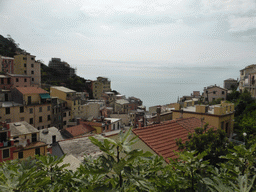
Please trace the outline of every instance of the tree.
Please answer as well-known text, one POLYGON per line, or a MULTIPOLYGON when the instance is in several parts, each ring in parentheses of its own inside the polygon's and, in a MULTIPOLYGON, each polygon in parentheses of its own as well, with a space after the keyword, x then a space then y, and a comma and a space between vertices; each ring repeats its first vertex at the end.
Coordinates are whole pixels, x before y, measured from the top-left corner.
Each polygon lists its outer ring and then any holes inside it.
POLYGON ((189 151, 194 151, 194 150, 200 153, 206 152, 208 154, 204 156, 204 160, 209 160, 210 164, 215 166, 217 164, 224 161, 222 160, 224 159, 220 159, 219 156, 228 154, 228 148, 232 148, 232 144, 230 143, 229 142, 225 132, 223 130, 219 129, 215 130, 211 128, 207 130, 207 124, 202 128, 196 128, 194 133, 193 134, 189 134, 188 137, 189 140, 184 143, 183 143, 181 139, 180 140, 176 140, 176 144, 178 145, 180 149, 183 149, 189 151))

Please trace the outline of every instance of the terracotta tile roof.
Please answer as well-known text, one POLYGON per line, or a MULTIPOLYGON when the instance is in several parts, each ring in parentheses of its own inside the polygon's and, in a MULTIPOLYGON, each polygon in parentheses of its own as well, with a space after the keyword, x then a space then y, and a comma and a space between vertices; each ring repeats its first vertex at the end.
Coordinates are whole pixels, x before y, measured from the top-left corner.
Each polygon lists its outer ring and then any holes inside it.
POLYGON ((41 88, 37 87, 16 87, 17 90, 23 94, 39 94, 48 93, 48 92, 41 88))
POLYGON ((67 133, 68 132, 74 137, 86 134, 96 130, 96 129, 92 127, 89 125, 83 124, 82 122, 82 124, 75 126, 66 128, 67 133))
POLYGON ((146 127, 135 129, 132 130, 135 135, 136 135, 157 154, 164 157, 165 161, 169 164, 169 158, 177 158, 177 155, 173 152, 175 151, 179 152, 177 144, 176 143, 176 139, 177 139, 181 138, 183 142, 187 141, 188 139, 188 133, 193 133, 196 127, 197 128, 202 126, 201 119, 200 119, 192 117, 191 118, 179 119, 168 121, 146 127))

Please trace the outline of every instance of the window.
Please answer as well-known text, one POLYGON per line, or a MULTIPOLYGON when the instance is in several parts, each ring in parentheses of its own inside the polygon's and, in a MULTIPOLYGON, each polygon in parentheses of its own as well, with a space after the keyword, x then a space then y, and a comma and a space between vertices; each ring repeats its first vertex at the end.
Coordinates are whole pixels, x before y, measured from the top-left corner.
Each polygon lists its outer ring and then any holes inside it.
POLYGON ((22 151, 18 153, 18 157, 19 159, 23 159, 23 151, 22 151))
POLYGON ((66 112, 64 112, 63 115, 63 117, 66 117, 66 112))
POLYGON ((69 116, 71 116, 71 112, 69 112, 69 116))
POLYGON ((33 108, 29 108, 30 115, 31 114, 33 113, 33 108))
POLYGON ((24 106, 20 107, 20 113, 23 113, 24 111, 24 106))
POLYGON ((10 156, 10 154, 9 149, 4 149, 3 152, 3 158, 9 158, 10 156))
POLYGON ((25 63, 24 66, 25 67, 27 67, 25 63))
POLYGON ((23 57, 23 60, 27 60, 27 58, 25 57, 23 57))
POLYGON ((29 121, 30 124, 33 124, 33 118, 30 118, 29 121))
POLYGON ((32 135, 32 142, 36 142, 37 140, 37 135, 38 134, 34 133, 32 135))
POLYGON ((51 119, 51 116, 49 114, 47 117, 48 121, 52 120, 51 119))
POLYGON ((213 94, 216 94, 216 91, 213 91, 213 94))
POLYGON ((65 120, 63 123, 65 126, 67 124, 65 120))
POLYGON ((36 148, 35 151, 35 155, 40 155, 40 148, 36 148))
POLYGON ((222 94, 225 94, 224 90, 223 92, 222 90, 222 94))
POLYGON ((4 80, 5 79, 1 78, 1 84, 4 84, 4 80))
POLYGON ((115 130, 115 124, 113 124, 113 130, 115 130))
POLYGON ((42 112, 42 107, 39 107, 39 112, 42 112))
POLYGON ((224 130, 224 122, 225 121, 221 122, 221 129, 224 130))
POLYGON ((25 76, 27 73, 27 71, 25 69, 24 72, 25 76))
POLYGON ((39 116, 39 122, 42 122, 42 116, 39 116))
POLYGON ((50 111, 50 106, 47 106, 47 111, 50 111))
POLYGON ((7 84, 11 84, 11 79, 9 77, 7 80, 7 84))
POLYGON ((32 69, 31 74, 34 74, 34 71, 32 69))
POLYGON ((28 79, 24 78, 24 82, 27 82, 27 80, 28 79))
POLYGON ((11 119, 6 119, 6 121, 5 119, 6 123, 10 123, 11 121, 11 119))
POLYGON ((10 108, 8 107, 6 108, 5 109, 6 114, 10 114, 10 108))
POLYGON ((34 64, 31 64, 32 69, 34 66, 34 64))
POLYGON ((19 82, 19 80, 20 79, 16 78, 16 82, 19 82))
POLYGON ((28 96, 28 105, 32 104, 31 103, 31 96, 28 96))
POLYGON ((74 99, 74 105, 76 105, 76 101, 74 99))
POLYGON ((30 79, 33 81, 34 81, 34 78, 30 79))

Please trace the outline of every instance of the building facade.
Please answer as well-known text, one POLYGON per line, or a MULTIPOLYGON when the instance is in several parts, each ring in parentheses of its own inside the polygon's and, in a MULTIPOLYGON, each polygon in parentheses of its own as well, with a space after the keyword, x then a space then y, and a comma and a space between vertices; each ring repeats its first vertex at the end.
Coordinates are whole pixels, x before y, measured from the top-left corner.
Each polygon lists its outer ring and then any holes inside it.
POLYGON ((238 84, 238 81, 234 79, 230 78, 225 80, 224 81, 224 88, 230 90, 237 88, 238 84))
POLYGON ((98 99, 100 99, 102 95, 102 93, 109 92, 111 91, 111 82, 108 78, 102 77, 97 77, 97 80, 95 81, 93 81, 93 86, 92 84, 93 90, 92 88, 93 94, 93 98, 98 99))
POLYGON ((176 103, 175 108, 172 112, 172 118, 175 119, 184 118, 188 118, 193 117, 201 119, 210 125, 223 130, 227 133, 227 136, 231 137, 233 133, 234 119, 234 104, 232 103, 227 103, 223 102, 219 105, 208 106, 206 105, 198 105, 183 107, 178 103, 176 103))
POLYGON ((228 89, 222 88, 218 86, 214 85, 215 86, 209 86, 204 88, 204 91, 202 95, 204 99, 204 102, 212 102, 220 98, 220 99, 225 100, 226 100, 227 94, 228 89))
POLYGON ((0 71, 6 73, 14 73, 14 58, 2 56, 0 56, 0 71))
POLYGON ((245 89, 250 92, 252 97, 256 98, 256 85, 255 81, 256 77, 256 64, 252 64, 254 65, 250 65, 241 70, 240 71, 240 77, 239 88, 240 92, 244 92, 245 90, 245 89))
POLYGON ((25 53, 23 54, 15 55, 14 58, 14 74, 18 74, 31 76, 31 85, 34 86, 41 86, 41 64, 35 60, 35 56, 29 54, 29 53, 25 53))
POLYGON ((53 58, 51 59, 53 60, 49 61, 49 65, 48 65, 49 67, 54 69, 59 72, 60 76, 60 78, 69 78, 75 75, 75 69, 71 67, 70 66, 67 62, 61 61, 61 59, 59 58, 53 58))

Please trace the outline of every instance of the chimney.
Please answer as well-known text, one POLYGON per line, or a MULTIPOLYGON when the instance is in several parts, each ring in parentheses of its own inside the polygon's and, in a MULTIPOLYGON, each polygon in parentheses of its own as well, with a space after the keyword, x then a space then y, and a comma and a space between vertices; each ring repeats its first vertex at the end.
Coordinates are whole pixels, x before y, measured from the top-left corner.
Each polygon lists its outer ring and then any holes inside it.
POLYGON ((56 135, 52 135, 52 144, 56 143, 56 135))
POLYGON ((157 113, 157 119, 156 123, 160 123, 161 120, 160 119, 161 107, 157 107, 156 111, 157 113))
POLYGON ((183 117, 183 110, 181 108, 180 113, 180 119, 184 118, 183 117))
POLYGON ((80 120, 82 119, 78 118, 77 117, 76 122, 78 126, 80 124, 80 120))

